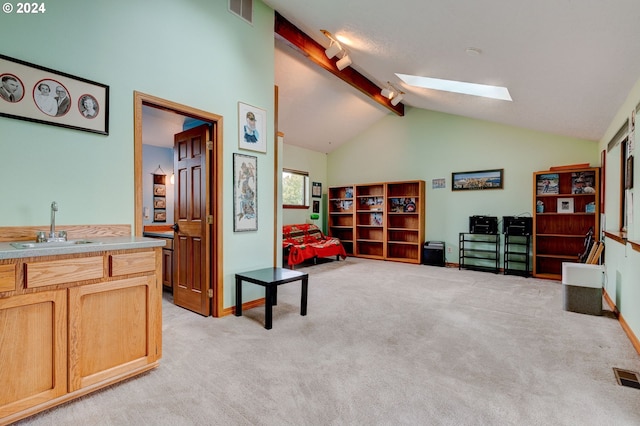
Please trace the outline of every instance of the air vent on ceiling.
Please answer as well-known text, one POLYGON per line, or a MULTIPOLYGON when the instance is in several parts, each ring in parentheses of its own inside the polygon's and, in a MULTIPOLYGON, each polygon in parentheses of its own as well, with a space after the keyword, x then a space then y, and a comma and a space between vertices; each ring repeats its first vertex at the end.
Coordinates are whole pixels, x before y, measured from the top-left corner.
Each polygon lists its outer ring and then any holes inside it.
POLYGON ((252 24, 253 10, 253 0, 229 0, 229 10, 243 19, 252 24))
POLYGON ((632 387, 640 390, 640 377, 637 372, 627 370, 623 370, 618 368, 613 368, 618 384, 623 386, 632 387))

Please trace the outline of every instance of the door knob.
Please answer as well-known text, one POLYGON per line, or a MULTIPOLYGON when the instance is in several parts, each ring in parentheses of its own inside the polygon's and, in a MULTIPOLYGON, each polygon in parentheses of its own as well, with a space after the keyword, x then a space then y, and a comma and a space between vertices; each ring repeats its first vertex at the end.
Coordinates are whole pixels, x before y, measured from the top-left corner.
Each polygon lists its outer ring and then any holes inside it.
POLYGON ((175 223, 171 228, 175 231, 173 232, 178 232, 179 230, 179 228, 178 223, 175 223))

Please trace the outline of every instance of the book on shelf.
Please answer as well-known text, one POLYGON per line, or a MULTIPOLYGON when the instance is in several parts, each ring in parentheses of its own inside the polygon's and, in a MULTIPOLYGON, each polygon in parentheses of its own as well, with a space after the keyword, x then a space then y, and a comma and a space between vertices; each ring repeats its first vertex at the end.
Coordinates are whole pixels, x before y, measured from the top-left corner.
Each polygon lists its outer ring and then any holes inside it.
POLYGON ((586 171, 584 172, 576 172, 572 173, 572 194, 591 194, 595 193, 595 171, 586 171))
POLYGON ((334 211, 345 212, 350 211, 354 202, 351 200, 334 200, 334 211))
POLYGON ((542 174, 537 176, 537 195, 546 194, 559 194, 559 174, 555 173, 550 174, 542 174))
POLYGON ((370 210, 374 211, 378 210, 382 210, 383 201, 383 197, 375 197, 371 196, 373 197, 364 197, 360 198, 360 208, 364 207, 365 206, 370 210))
POLYGON ((383 222, 383 217, 382 213, 372 213, 371 216, 370 224, 374 226, 382 226, 383 222))
POLYGON ((353 198, 353 188, 349 187, 345 189, 345 198, 353 198))
POLYGON ((390 198, 390 212, 416 212, 416 203, 415 198, 410 198, 390 198))

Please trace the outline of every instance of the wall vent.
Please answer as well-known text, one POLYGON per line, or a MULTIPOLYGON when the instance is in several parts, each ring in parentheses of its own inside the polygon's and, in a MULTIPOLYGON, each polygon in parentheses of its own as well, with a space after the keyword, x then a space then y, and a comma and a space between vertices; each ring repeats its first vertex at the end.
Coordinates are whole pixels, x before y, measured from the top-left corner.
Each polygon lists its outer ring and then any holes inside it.
POLYGON ((617 381, 619 385, 624 386, 640 389, 640 377, 637 372, 627 370, 623 370, 618 368, 613 368, 615 375, 617 381))
POLYGON ((229 0, 229 10, 243 19, 252 24, 253 14, 253 0, 229 0))

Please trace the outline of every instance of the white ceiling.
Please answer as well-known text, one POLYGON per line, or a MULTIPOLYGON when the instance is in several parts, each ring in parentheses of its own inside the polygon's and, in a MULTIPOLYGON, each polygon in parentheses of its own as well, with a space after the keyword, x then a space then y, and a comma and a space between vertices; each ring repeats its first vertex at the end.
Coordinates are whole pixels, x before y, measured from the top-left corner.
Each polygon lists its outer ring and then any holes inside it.
MULTIPOLYGON (((407 106, 438 111, 551 133, 598 141, 640 75, 640 0, 480 0, 472 1, 450 0, 339 0, 263 0, 288 20, 325 47, 329 44, 319 29, 325 29, 336 35, 346 35, 354 42, 347 47, 353 62, 352 67, 382 87, 389 80, 407 92, 403 103, 407 106), (403 86, 395 72, 509 87, 513 102, 495 100, 403 86), (473 57, 464 52, 470 47, 481 49, 481 55, 473 57)), ((317 66, 283 42, 276 41, 275 77, 279 90, 279 128, 285 135, 285 143, 328 153, 390 112, 326 71, 317 66)))

